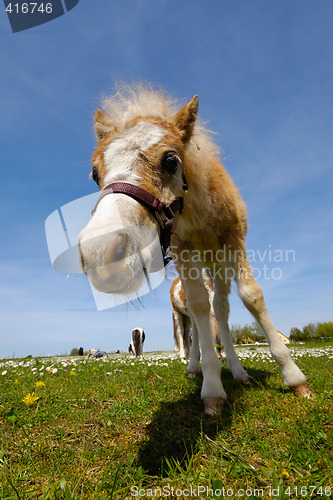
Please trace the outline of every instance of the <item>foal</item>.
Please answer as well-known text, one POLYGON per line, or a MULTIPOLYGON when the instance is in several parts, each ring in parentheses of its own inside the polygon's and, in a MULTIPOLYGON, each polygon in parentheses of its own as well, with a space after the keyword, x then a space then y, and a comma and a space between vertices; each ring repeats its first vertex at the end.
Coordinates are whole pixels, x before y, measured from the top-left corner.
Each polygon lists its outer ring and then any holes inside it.
MULTIPOLYGON (((198 362, 200 358, 200 351, 198 343, 198 337, 195 325, 193 326, 187 306, 185 292, 178 276, 173 282, 170 291, 170 297, 173 309, 172 315, 173 319, 175 350, 181 359, 190 358, 190 362, 188 368, 188 372, 189 376, 196 376, 199 371, 198 362), (192 344, 190 349, 190 332, 192 326, 192 344)), ((211 322, 211 327, 216 349, 217 355, 220 359, 221 353, 219 329, 213 310, 213 301, 214 293, 211 280, 206 277, 204 282, 207 289, 211 308, 210 318, 211 322)))
POLYGON ((267 312, 261 290, 255 280, 248 262, 245 244, 247 228, 246 208, 237 189, 221 164, 218 152, 205 129, 197 124, 198 100, 197 96, 180 109, 160 92, 140 85, 132 88, 125 88, 104 102, 104 113, 98 109, 95 114, 95 128, 98 144, 92 159, 92 175, 102 192, 92 218, 79 235, 78 241, 82 267, 96 288, 107 293, 128 293, 139 288, 144 279, 145 272, 155 252, 160 252, 158 238, 152 238, 148 246, 143 243, 148 230, 160 231, 163 249, 167 247, 166 228, 174 215, 171 239, 172 256, 185 290, 188 308, 198 333, 202 357, 201 362, 203 381, 201 395, 207 413, 214 413, 223 407, 226 396, 221 380, 221 366, 215 352, 211 329, 209 296, 202 277, 202 268, 209 268, 215 284, 214 309, 220 330, 221 340, 226 352, 227 364, 235 379, 247 383, 249 379, 234 350, 228 325, 229 305, 228 298, 232 279, 236 281, 240 298, 263 329, 273 357, 280 367, 284 382, 298 396, 307 396, 311 393, 304 375, 292 359, 289 351, 278 335, 267 312), (174 208, 169 210, 160 200, 174 208))

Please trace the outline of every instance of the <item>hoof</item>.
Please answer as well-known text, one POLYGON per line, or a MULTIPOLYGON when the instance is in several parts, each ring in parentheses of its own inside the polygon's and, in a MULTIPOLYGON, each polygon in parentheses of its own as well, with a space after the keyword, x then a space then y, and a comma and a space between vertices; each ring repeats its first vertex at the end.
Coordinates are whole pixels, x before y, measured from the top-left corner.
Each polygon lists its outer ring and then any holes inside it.
POLYGON ((187 373, 188 377, 193 379, 198 377, 199 376, 199 372, 197 370, 191 369, 187 371, 187 373))
POLYGON ((309 398, 314 396, 314 394, 311 390, 307 384, 308 383, 304 383, 297 386, 290 387, 296 397, 300 397, 309 398))
POLYGON ((203 399, 205 409, 205 413, 209 415, 214 415, 220 412, 223 408, 225 400, 221 398, 215 397, 207 397, 203 399))
POLYGON ((251 386, 252 385, 250 380, 248 376, 243 376, 234 380, 238 381, 237 382, 247 386, 251 386))

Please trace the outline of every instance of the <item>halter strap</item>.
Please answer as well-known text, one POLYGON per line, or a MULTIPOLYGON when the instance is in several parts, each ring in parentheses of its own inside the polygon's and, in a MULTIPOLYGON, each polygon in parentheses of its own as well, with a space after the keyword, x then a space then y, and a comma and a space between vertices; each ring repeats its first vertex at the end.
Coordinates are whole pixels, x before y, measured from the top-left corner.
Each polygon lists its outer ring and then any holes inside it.
POLYGON ((179 197, 167 205, 149 192, 135 185, 126 182, 118 181, 108 185, 102 190, 98 199, 91 213, 94 214, 99 203, 106 195, 119 193, 129 196, 145 206, 152 213, 159 224, 160 228, 160 239, 165 265, 171 260, 171 257, 165 257, 170 248, 170 241, 173 222, 173 218, 177 212, 182 213, 183 207, 183 197, 179 197), (161 215, 165 217, 165 221, 161 216, 161 215))

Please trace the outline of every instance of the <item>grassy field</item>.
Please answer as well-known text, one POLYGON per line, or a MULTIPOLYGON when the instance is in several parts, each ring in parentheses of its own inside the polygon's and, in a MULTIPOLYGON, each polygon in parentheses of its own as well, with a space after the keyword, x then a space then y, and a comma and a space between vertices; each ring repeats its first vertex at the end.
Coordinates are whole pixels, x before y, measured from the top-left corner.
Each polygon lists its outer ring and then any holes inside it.
POLYGON ((186 377, 186 365, 170 353, 145 354, 140 360, 122 354, 105 360, 85 360, 70 357, 0 361, 0 499, 111 499, 148 498, 239 498, 258 499, 330 498, 333 491, 333 404, 333 344, 317 345, 291 347, 294 358, 307 377, 317 397, 307 400, 298 400, 284 387, 280 373, 265 347, 240 347, 238 352, 252 379, 252 387, 243 387, 235 383, 223 362, 222 367, 223 382, 228 396, 228 403, 221 415, 210 417, 203 414, 200 396, 201 379, 193 380, 186 377))

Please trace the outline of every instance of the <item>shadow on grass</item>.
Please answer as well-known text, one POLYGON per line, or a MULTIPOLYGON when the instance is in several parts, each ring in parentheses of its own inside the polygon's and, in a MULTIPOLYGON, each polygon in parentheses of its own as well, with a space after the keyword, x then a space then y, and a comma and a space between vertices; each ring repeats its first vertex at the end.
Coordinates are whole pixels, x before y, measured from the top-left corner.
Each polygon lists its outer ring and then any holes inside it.
MULTIPOLYGON (((155 413, 151 421, 145 429, 145 437, 140 445, 138 453, 138 466, 142 466, 149 475, 162 475, 167 473, 163 466, 167 460, 174 460, 181 464, 198 449, 198 441, 203 434, 214 440, 218 433, 228 429, 231 425, 234 413, 242 413, 243 409, 242 393, 249 388, 234 381, 230 372, 222 367, 222 379, 224 387, 228 396, 228 400, 220 414, 213 416, 206 415, 203 410, 203 406, 200 396, 202 381, 201 376, 194 381, 195 387, 185 396, 173 401, 165 401, 161 403, 159 408, 155 413)), ((252 388, 256 390, 266 386, 266 379, 268 375, 264 371, 248 369, 252 382, 252 388)))

